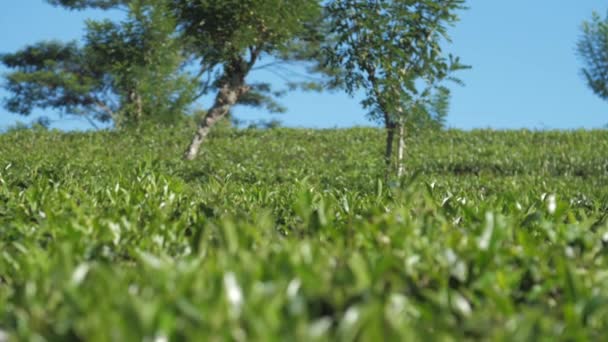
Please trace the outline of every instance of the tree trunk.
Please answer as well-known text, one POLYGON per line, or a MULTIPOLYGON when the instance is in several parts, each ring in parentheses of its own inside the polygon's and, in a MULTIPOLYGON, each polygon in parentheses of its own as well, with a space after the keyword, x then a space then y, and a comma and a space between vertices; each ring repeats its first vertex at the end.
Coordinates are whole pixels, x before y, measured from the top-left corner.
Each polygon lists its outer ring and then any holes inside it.
POLYGON ((143 107, 142 98, 140 94, 139 94, 137 90, 132 90, 129 92, 128 99, 129 109, 133 111, 132 123, 138 124, 142 122, 143 116, 143 107))
POLYGON ((232 107, 237 103, 242 96, 249 92, 250 88, 244 80, 259 57, 260 50, 255 47, 250 47, 250 53, 249 60, 245 61, 242 57, 235 57, 228 63, 224 65, 224 73, 220 81, 221 86, 213 104, 199 124, 196 132, 189 146, 184 154, 184 159, 191 160, 195 159, 198 154, 200 147, 206 138, 210 131, 211 127, 227 115, 232 107))
POLYGON ((245 94, 250 88, 244 84, 244 80, 236 83, 238 84, 228 83, 224 84, 217 94, 214 104, 208 111, 204 118, 202 119, 192 140, 184 155, 184 159, 191 160, 195 159, 199 151, 201 145, 209 133, 211 127, 228 114, 231 107, 235 105, 241 96, 245 94))
POLYGON ((140 123, 143 119, 143 114, 144 116, 143 109, 143 103, 141 95, 138 92, 136 95, 137 114, 137 122, 140 123))
POLYGON ((405 138, 405 126, 403 122, 399 122, 399 131, 398 152, 398 160, 397 162, 398 166, 398 170, 397 174, 398 178, 402 177, 405 171, 405 168, 403 160, 404 160, 405 138))
POLYGON ((386 129, 387 133, 386 142, 385 161, 386 165, 386 171, 385 175, 387 180, 391 171, 391 167, 392 165, 391 161, 393 153, 393 146, 395 131, 395 126, 394 124, 389 122, 390 123, 386 123, 386 129))

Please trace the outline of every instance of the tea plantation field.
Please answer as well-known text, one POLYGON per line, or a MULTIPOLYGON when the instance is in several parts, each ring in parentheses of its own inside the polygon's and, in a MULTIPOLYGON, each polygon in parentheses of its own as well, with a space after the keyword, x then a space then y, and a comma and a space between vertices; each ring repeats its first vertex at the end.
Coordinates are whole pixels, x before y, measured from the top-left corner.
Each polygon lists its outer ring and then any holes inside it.
POLYGON ((184 127, 129 132, 66 133, 18 130, 0 135, 0 341, 177 341, 230 340, 291 341, 357 340, 434 341, 496 340, 511 341, 601 340, 608 335, 608 131, 536 132, 451 131, 421 134, 408 140, 407 175, 402 183, 384 181, 382 156, 384 136, 381 130, 366 128, 339 130, 270 129, 216 130, 198 160, 184 163, 180 157, 193 129, 184 127))

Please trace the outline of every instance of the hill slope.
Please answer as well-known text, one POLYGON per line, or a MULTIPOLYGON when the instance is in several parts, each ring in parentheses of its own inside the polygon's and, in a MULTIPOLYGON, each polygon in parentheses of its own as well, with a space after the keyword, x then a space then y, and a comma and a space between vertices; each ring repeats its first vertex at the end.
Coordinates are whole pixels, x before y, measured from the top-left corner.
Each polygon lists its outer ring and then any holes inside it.
POLYGON ((70 133, 18 131, 0 135, 0 333, 23 339, 76 340, 230 339, 369 340, 488 339, 522 340, 527 338, 598 339, 608 333, 608 189, 608 132, 450 131, 412 136, 407 143, 408 174, 403 185, 383 183, 382 132, 374 129, 324 130, 217 130, 197 161, 185 162, 179 158, 191 131, 185 129, 160 129, 120 134, 114 132, 70 133))

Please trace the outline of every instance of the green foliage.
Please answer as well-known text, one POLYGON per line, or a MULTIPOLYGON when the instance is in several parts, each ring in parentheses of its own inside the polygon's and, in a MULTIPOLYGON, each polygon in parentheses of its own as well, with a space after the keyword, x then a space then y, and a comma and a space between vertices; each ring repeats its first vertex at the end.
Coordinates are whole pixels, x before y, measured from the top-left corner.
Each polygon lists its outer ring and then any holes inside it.
POLYGON ((89 8, 94 8, 101 9, 105 10, 115 8, 122 6, 126 6, 131 1, 127 0, 45 0, 49 3, 56 6, 61 6, 69 9, 76 10, 83 10, 89 8))
POLYGON ((294 40, 305 36, 309 31, 307 25, 319 19, 321 12, 320 2, 316 0, 246 0, 198 0, 194 1, 184 0, 173 0, 174 6, 178 13, 178 17, 186 36, 191 38, 193 42, 197 47, 197 52, 205 63, 212 65, 222 63, 244 55, 249 52, 260 53, 277 54, 286 50, 294 40))
POLYGON ((409 134, 414 134, 423 133, 430 129, 440 129, 444 128, 445 122, 449 111, 451 94, 448 88, 443 87, 439 87, 431 92, 425 100, 421 102, 416 106, 410 108, 405 121, 405 125, 408 129, 409 134))
POLYGON ((410 167, 402 185, 382 183, 383 163, 378 156, 382 131, 374 129, 324 130, 215 130, 200 161, 184 162, 178 158, 192 126, 118 132, 72 133, 16 131, 0 136, 0 333, 21 340, 208 340, 232 339, 239 340, 600 340, 608 331, 608 296, 606 239, 608 226, 606 214, 608 171, 605 153, 608 148, 606 131, 541 132, 439 131, 408 138, 410 167))
POLYGON ((389 126, 393 123, 410 120, 433 119, 433 113, 445 110, 448 90, 440 85, 445 78, 459 81, 450 77, 452 72, 465 68, 456 57, 443 55, 442 40, 448 40, 447 27, 458 20, 456 12, 464 8, 464 0, 422 0, 416 1, 400 0, 367 1, 335 0, 329 2, 327 8, 333 40, 327 50, 329 56, 328 64, 345 72, 338 74, 338 81, 351 94, 361 88, 365 90, 366 96, 362 103, 368 109, 371 117, 389 126), (441 104, 436 102, 437 97, 443 97, 441 104), (439 109, 432 108, 437 104, 441 105, 439 109))
POLYGON ((138 0, 129 2, 129 11, 125 21, 117 23, 108 20, 102 21, 88 21, 85 39, 85 46, 91 61, 111 75, 115 93, 120 99, 121 106, 116 125, 121 126, 130 123, 137 123, 143 120, 143 115, 149 116, 156 120, 170 122, 185 112, 195 99, 197 87, 196 80, 181 70, 185 60, 182 51, 182 41, 175 36, 176 24, 166 0, 138 0))
POLYGON ((578 54, 585 64, 582 72, 588 85, 593 91, 597 95, 604 100, 608 100, 608 17, 602 18, 599 14, 594 12, 590 21, 585 21, 582 26, 582 36, 579 41, 577 47, 578 54))
MULTIPOLYGON (((5 102, 8 110, 27 116, 35 107, 60 109, 67 114, 87 116, 100 121, 113 121, 116 126, 120 127, 145 120, 172 121, 186 110, 195 99, 196 85, 193 79, 181 71, 185 60, 180 39, 175 35, 176 23, 165 0, 135 0, 126 5, 127 17, 123 22, 101 21, 88 21, 82 48, 75 43, 44 42, 35 44, 15 53, 2 56, 2 61, 9 69, 17 69, 6 76, 6 88, 13 95, 5 102)), ((85 2, 65 2, 68 7, 80 8, 85 2)))
MULTIPOLYGON (((118 105, 110 106, 111 101, 103 101, 106 114, 112 112, 119 124, 139 121, 139 116, 145 115, 163 118, 180 111, 201 96, 217 90, 231 78, 245 78, 252 70, 268 68, 285 80, 284 89, 274 90, 269 83, 247 83, 249 91, 239 99, 238 104, 261 107, 271 112, 282 112, 286 110, 276 100, 288 91, 299 89, 320 91, 323 79, 310 77, 309 73, 328 73, 318 62, 321 43, 327 35, 323 34, 321 1, 223 1, 139 0, 135 1, 113 0, 46 0, 51 4, 74 10, 90 8, 105 9, 121 9, 128 13, 128 21, 119 23, 107 21, 89 23, 86 37, 88 58, 101 64, 95 66, 106 72, 98 81, 111 79, 113 88, 112 96, 118 97, 118 105), (300 67, 307 75, 303 76, 286 68, 285 63, 300 62, 300 67), (182 70, 183 65, 195 73, 187 76, 182 70)), ((39 84, 33 84, 34 89, 41 88, 39 84)))
POLYGON ((265 107, 272 112, 281 112, 285 109, 276 102, 277 98, 294 89, 321 90, 321 80, 299 75, 290 71, 284 65, 288 63, 300 62, 306 73, 324 72, 318 63, 320 45, 324 38, 322 31, 322 8, 320 0, 229 0, 172 0, 172 5, 178 19, 180 31, 189 44, 189 50, 198 61, 201 74, 208 74, 209 90, 220 88, 228 79, 248 77, 251 71, 262 68, 270 69, 286 81, 286 88, 277 92, 269 83, 249 84, 250 90, 239 99, 239 104, 265 107), (268 63, 259 63, 264 59, 268 63))
POLYGON ((18 70, 6 75, 5 87, 13 96, 6 101, 5 105, 9 111, 29 116, 34 107, 49 108, 61 108, 65 113, 89 115, 100 121, 107 121, 111 119, 112 110, 105 105, 107 98, 106 90, 107 86, 103 77, 104 71, 99 69, 94 63, 90 63, 87 54, 74 42, 70 43, 52 42, 40 42, 15 53, 2 55, 1 60, 6 67, 18 70))

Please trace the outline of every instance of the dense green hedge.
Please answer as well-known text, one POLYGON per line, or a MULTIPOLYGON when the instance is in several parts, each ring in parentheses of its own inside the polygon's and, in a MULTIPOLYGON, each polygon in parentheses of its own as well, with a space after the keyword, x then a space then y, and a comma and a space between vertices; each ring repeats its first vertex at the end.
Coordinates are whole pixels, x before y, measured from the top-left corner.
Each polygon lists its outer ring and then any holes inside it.
POLYGON ((216 130, 198 161, 186 162, 179 159, 191 133, 191 127, 126 132, 67 133, 17 130, 0 136, 0 334, 24 340, 239 340, 371 340, 502 339, 507 341, 600 339, 608 333, 608 132, 456 131, 417 134, 407 141, 408 173, 403 185, 383 182, 382 130, 363 128, 336 130, 273 129, 269 130, 216 130))

